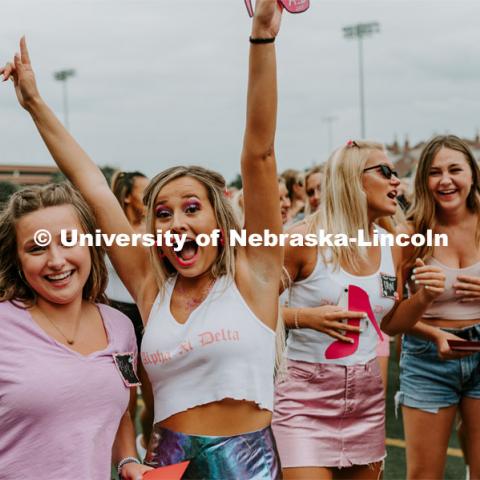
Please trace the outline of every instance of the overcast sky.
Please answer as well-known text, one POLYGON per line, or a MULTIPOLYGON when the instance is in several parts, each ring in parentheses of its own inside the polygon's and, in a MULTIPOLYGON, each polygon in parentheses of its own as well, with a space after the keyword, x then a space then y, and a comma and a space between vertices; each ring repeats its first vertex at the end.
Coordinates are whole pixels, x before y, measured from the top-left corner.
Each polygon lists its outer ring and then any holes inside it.
MULTIPOLYGON (((175 164, 199 164, 219 170, 230 180, 239 169, 239 158, 244 126, 249 20, 242 0, 0 0, 0 63, 12 58, 22 34, 26 34, 40 91, 55 112, 63 119, 62 86, 53 79, 53 71, 73 67, 78 74, 68 82, 71 132, 97 163, 128 169, 139 169, 150 175, 175 164)), ((412 143, 446 131, 472 138, 480 125, 480 25, 480 2, 460 0, 311 0, 311 10, 298 16, 285 13, 277 45, 279 69, 279 108, 276 146, 279 168, 302 168, 325 160, 330 146, 326 117, 333 116, 333 146, 360 135, 359 110, 358 54, 356 41, 343 39, 342 27, 359 22, 379 21, 382 31, 364 41, 367 137, 389 143, 396 137, 402 142, 407 134, 412 143)), ((0 163, 53 164, 28 115, 19 108, 11 84, 0 84, 0 163)))

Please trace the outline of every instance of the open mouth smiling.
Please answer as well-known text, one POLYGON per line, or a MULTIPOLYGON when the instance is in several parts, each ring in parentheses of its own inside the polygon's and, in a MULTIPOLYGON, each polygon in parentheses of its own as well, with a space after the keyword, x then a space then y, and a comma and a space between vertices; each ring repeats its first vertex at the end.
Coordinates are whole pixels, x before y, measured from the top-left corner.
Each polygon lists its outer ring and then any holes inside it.
POLYGON ((44 275, 46 276, 44 278, 48 281, 52 283, 56 282, 60 282, 72 276, 74 272, 74 270, 70 270, 68 271, 67 271, 56 274, 44 275))
POLYGON ((192 265, 195 261, 198 255, 198 246, 197 242, 193 239, 187 239, 182 249, 178 251, 174 250, 177 248, 177 244, 174 244, 173 253, 176 259, 180 266, 188 266, 192 265))
POLYGON ((387 197, 391 199, 395 200, 397 196, 397 191, 395 190, 396 191, 392 191, 387 194, 387 197))
POLYGON ((442 196, 445 196, 454 194, 459 190, 455 189, 450 189, 446 190, 438 191, 438 194, 442 196))

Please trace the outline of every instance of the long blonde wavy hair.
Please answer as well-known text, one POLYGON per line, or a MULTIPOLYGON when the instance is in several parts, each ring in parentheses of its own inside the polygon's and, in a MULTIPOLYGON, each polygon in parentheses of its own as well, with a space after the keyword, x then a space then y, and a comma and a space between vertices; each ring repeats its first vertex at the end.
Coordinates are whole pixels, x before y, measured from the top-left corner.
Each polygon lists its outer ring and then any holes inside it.
MULTIPOLYGON (((456 135, 441 135, 433 138, 429 141, 422 151, 416 171, 412 204, 407 215, 407 219, 415 233, 426 234, 427 230, 435 230, 436 222, 436 204, 428 185, 430 169, 435 157, 442 148, 454 150, 463 154, 471 170, 472 176, 472 185, 467 200, 467 208, 474 213, 480 213, 480 169, 468 145, 456 135)), ((409 264, 413 263, 415 258, 429 258, 433 253, 433 246, 422 246, 413 249, 412 256, 405 261, 409 264)), ((475 233, 476 244, 480 246, 480 222, 478 222, 475 233)))
MULTIPOLYGON (((367 197, 362 185, 362 175, 370 155, 376 151, 385 152, 384 146, 380 143, 369 141, 350 141, 348 144, 336 150, 327 161, 323 172, 320 207, 308 220, 308 232, 316 234, 320 228, 334 235, 345 234, 350 238, 358 236, 358 230, 362 229, 365 233, 365 238, 369 240, 369 229, 367 197)), ((349 242, 348 246, 337 246, 329 247, 332 254, 329 261, 337 268, 341 265, 355 270, 358 266, 360 259, 366 259, 367 252, 365 247, 349 242)), ((390 232, 394 229, 392 222, 387 216, 376 222, 390 232)))
MULTIPOLYGON (((196 179, 205 186, 209 200, 212 205, 217 225, 224 235, 224 244, 220 249, 219 253, 211 268, 211 274, 215 278, 225 275, 235 278, 235 247, 229 245, 228 231, 233 230, 239 232, 240 228, 230 203, 225 195, 226 183, 224 178, 217 172, 198 166, 176 166, 161 172, 153 178, 147 187, 144 194, 144 203, 147 208, 146 228, 148 233, 156 235, 155 201, 162 188, 170 182, 182 177, 188 177, 196 179)), ((165 282, 177 272, 167 259, 159 257, 157 246, 152 246, 149 251, 149 256, 159 290, 164 293, 165 282)))

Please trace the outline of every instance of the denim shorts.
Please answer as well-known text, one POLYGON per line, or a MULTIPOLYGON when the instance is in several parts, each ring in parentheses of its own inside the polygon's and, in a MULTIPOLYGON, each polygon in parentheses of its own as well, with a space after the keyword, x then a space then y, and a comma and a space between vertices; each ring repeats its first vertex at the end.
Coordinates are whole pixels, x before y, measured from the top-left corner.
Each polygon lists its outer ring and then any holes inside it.
MULTIPOLYGON (((435 343, 412 335, 403 335, 402 350, 400 362, 400 388, 395 398, 396 403, 431 413, 437 413, 439 409, 458 404, 463 396, 480 400, 480 353, 476 353, 460 359, 444 360, 439 358, 435 343)), ((467 340, 480 340, 480 324, 460 330, 443 329, 467 340)))

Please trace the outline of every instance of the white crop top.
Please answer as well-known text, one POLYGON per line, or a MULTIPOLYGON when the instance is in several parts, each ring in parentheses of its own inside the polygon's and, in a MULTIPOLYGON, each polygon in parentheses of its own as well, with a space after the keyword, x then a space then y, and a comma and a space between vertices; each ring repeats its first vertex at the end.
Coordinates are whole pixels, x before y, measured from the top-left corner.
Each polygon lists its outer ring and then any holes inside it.
MULTIPOLYGON (((348 305, 344 302, 345 290, 352 286, 360 287, 367 293, 373 315, 379 326, 383 317, 394 305, 395 272, 391 250, 389 246, 382 246, 380 268, 374 274, 366 276, 354 276, 340 268, 334 270, 333 265, 324 263, 322 256, 318 253, 317 263, 309 277, 293 284, 290 290, 290 297, 289 306, 296 308, 305 308, 326 305, 340 305, 348 310, 348 305)), ((325 363, 343 365, 365 364, 376 357, 376 347, 379 340, 379 336, 372 322, 368 318, 360 321, 362 331, 359 335, 358 339, 352 347, 345 348, 346 342, 342 342, 345 352, 341 355, 332 354, 333 344, 338 341, 330 336, 315 330, 306 328, 289 330, 287 344, 287 358, 314 363, 325 363)), ((378 232, 385 233, 383 229, 377 227, 378 232)))
POLYGON ((275 349, 275 333, 253 314, 238 290, 234 281, 225 276, 217 279, 207 297, 191 314, 184 324, 177 323, 170 310, 170 302, 176 279, 170 279, 166 285, 166 291, 163 297, 158 296, 152 308, 142 341, 141 358, 150 379, 154 394, 155 423, 187 409, 228 398, 255 402, 263 409, 273 411, 273 392, 275 349))

